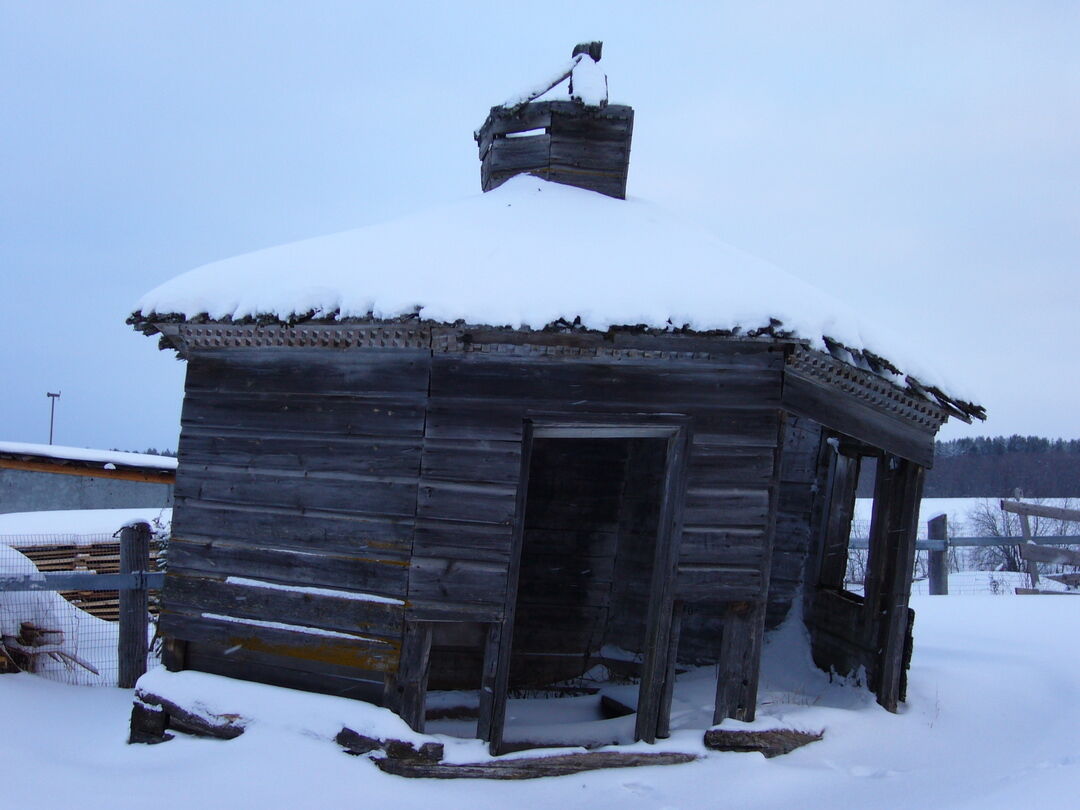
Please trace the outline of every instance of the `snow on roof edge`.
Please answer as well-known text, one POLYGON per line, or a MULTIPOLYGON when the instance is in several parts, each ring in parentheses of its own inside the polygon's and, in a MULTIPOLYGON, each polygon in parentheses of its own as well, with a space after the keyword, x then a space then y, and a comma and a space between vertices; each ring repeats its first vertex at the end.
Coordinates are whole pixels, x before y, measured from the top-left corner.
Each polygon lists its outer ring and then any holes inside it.
POLYGON ((0 453, 18 455, 38 456, 63 460, 116 465, 174 471, 177 467, 177 458, 147 454, 43 444, 0 441, 0 453))
POLYGON ((876 374, 933 402, 941 396, 964 414, 984 418, 974 399, 946 382, 918 356, 905 356, 901 340, 800 279, 727 244, 709 232, 688 225, 656 205, 640 199, 618 200, 521 174, 490 192, 379 224, 266 249, 205 265, 165 283, 142 297, 128 322, 152 335, 154 322, 199 321, 238 323, 370 320, 396 322, 415 319, 425 322, 539 329, 562 323, 602 332, 615 328, 640 328, 701 333, 761 334, 800 339, 842 361, 876 374))

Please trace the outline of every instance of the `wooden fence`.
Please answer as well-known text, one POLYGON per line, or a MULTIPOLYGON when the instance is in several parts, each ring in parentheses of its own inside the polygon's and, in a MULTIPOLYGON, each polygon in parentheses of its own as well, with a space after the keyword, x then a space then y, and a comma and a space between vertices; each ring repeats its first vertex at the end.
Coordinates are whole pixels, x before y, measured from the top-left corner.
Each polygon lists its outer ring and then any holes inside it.
MULTIPOLYGON (((951 547, 968 547, 1018 545, 1022 559, 1026 562, 1031 588, 1016 588, 1017 594, 1061 594, 1061 591, 1045 591, 1038 588, 1039 576, 1037 566, 1038 562, 1080 566, 1080 552, 1053 546, 1080 545, 1080 536, 1059 535, 1045 536, 1032 536, 1029 518, 1035 516, 1067 521, 1080 522, 1080 510, 1076 510, 1005 500, 1001 500, 1002 511, 1020 515, 1021 537, 948 537, 947 515, 939 515, 927 522, 927 538, 916 541, 916 551, 928 551, 928 567, 929 593, 933 595, 948 595, 947 551, 951 547)), ((849 548, 854 549, 868 549, 868 538, 851 538, 849 548)))

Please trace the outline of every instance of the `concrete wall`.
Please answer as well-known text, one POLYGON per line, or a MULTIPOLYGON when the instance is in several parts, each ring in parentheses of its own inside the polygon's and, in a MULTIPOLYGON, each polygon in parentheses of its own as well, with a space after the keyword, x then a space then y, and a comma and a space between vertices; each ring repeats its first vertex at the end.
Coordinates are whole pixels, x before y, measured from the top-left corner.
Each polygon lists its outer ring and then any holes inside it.
POLYGON ((52 510, 173 506, 172 485, 39 472, 7 469, 0 469, 0 513, 52 510))

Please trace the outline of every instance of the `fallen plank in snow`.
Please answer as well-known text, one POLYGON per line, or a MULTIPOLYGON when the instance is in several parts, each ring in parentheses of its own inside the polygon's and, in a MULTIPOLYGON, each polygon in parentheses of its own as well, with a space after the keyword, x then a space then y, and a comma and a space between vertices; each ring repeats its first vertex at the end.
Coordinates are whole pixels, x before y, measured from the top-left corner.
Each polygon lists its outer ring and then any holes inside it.
POLYGON ((697 760, 694 754, 674 752, 643 753, 586 752, 544 757, 534 757, 465 764, 436 763, 392 758, 375 759, 377 766, 384 772, 411 778, 431 778, 442 779, 475 778, 507 780, 517 780, 574 774, 597 769, 681 764, 697 760))
POLYGON ((789 753, 799 747, 823 739, 823 732, 811 732, 792 729, 779 729, 755 731, 741 730, 714 729, 706 732, 704 740, 705 747, 712 750, 734 752, 758 752, 769 758, 789 753))

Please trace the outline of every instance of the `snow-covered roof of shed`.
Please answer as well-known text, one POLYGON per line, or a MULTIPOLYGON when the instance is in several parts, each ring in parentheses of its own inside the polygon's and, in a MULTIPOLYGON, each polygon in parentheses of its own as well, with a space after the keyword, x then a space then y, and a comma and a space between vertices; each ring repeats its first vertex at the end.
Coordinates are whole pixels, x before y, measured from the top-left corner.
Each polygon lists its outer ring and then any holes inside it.
POLYGON ((175 457, 111 450, 93 449, 41 444, 3 441, 0 445, 0 455, 30 458, 34 457, 49 458, 61 461, 86 462, 91 464, 110 465, 117 467, 135 467, 166 471, 176 471, 178 461, 175 457))
MULTIPOLYGON (((943 380, 893 338, 864 322, 853 309, 775 266, 733 248, 709 232, 686 223, 655 204, 639 199, 617 200, 595 193, 521 174, 492 191, 380 224, 261 250, 199 267, 157 287, 139 300, 133 322, 143 324, 170 319, 236 320, 250 318, 279 320, 418 317, 424 320, 538 329, 563 320, 601 331, 620 326, 753 333, 764 330, 802 339, 822 350, 868 352, 875 359, 889 358, 887 375, 903 386, 906 374, 924 386, 949 391, 943 380)), ((951 392, 952 400, 971 402, 962 392, 951 392)))

